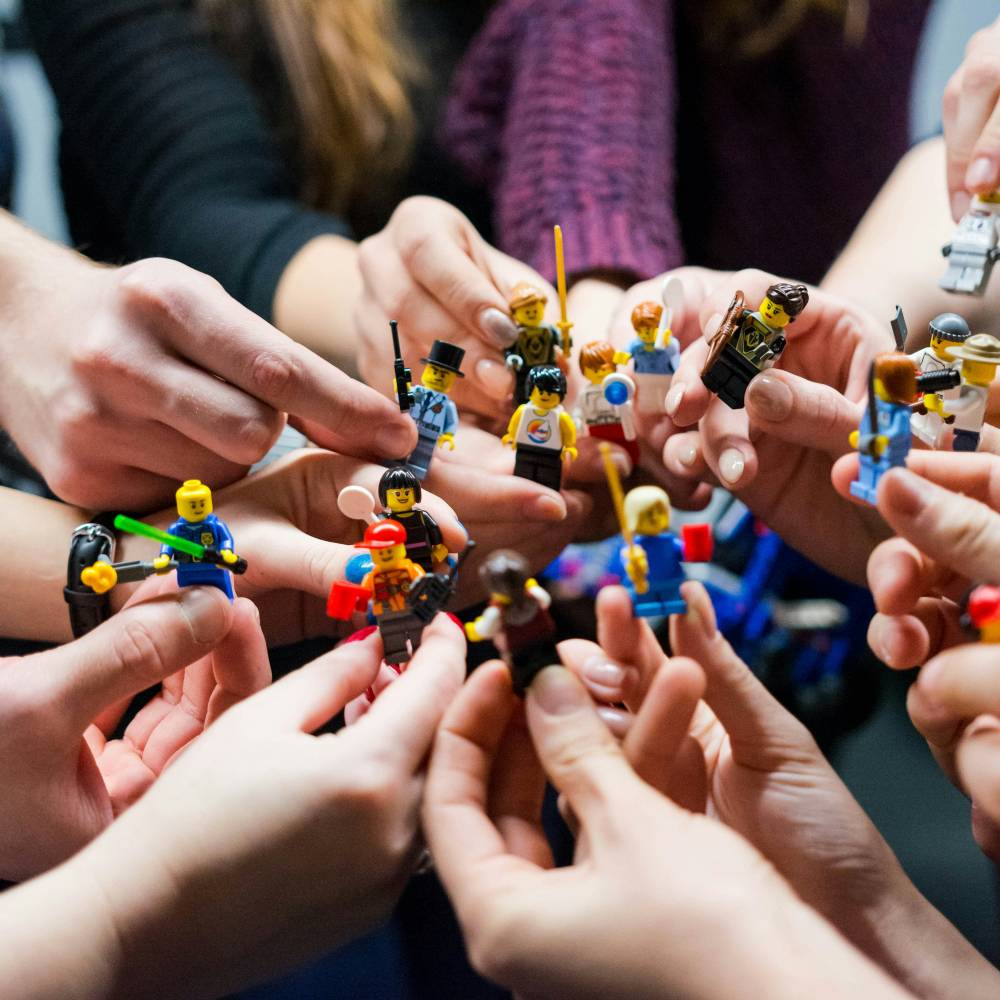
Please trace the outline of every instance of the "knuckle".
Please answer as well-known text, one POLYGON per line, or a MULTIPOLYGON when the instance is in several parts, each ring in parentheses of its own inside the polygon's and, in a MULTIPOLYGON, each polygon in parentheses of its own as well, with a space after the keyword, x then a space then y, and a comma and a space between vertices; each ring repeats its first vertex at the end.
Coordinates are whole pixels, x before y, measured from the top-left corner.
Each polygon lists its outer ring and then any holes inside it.
POLYGON ((374 829, 384 829, 386 819, 399 793, 398 782, 389 770, 378 762, 372 759, 359 766, 347 788, 343 801, 344 807, 348 809, 367 827, 374 829))
POLYGON ((162 636, 158 637, 147 623, 134 619, 125 623, 117 633, 112 643, 112 657, 124 676, 144 686, 148 678, 166 675, 167 664, 162 651, 162 636))
POLYGON ((978 92, 994 88, 1000 81, 1000 61, 984 54, 980 55, 975 54, 970 57, 963 70, 962 85, 963 90, 967 92, 978 92))
POLYGON ((195 299, 222 291, 222 285, 215 279, 175 261, 159 258, 149 258, 124 268, 120 286, 126 301, 163 316, 182 321, 189 312, 195 299))
POLYGON ((72 457, 73 449, 83 449, 89 453, 93 448, 98 437, 102 421, 102 415, 99 403, 89 392, 70 392, 61 395, 55 405, 53 414, 58 431, 62 454, 75 466, 78 462, 72 457))
POLYGON ((18 669, 19 664, 23 664, 23 658, 5 663, 3 679, 0 683, 0 704, 2 708, 2 729, 5 740, 35 734, 50 738, 59 719, 54 693, 32 679, 34 672, 18 669))
POLYGON ((420 266, 424 257, 427 253, 431 240, 431 233, 426 229, 414 229, 401 236, 399 248, 400 255, 406 268, 410 270, 420 266))
POLYGON ((252 392, 259 398, 284 398, 290 387, 296 383, 301 375, 300 369, 293 358, 273 350, 264 349, 255 353, 249 364, 247 373, 252 392))
MULTIPOLYGON (((415 308, 420 294, 412 282, 407 281, 387 289, 385 293, 385 310, 389 316, 400 320, 401 324, 400 330, 401 338, 405 340, 403 325, 412 325, 412 320, 406 320, 416 312, 415 308)), ((412 330, 408 331, 412 334, 412 330)))

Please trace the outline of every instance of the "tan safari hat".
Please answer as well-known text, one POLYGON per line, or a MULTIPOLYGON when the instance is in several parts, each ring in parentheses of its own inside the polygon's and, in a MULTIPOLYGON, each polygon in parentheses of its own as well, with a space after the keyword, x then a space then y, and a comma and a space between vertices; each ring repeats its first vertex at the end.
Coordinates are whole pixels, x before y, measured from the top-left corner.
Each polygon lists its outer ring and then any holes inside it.
POLYGON ((976 362, 1000 365, 1000 340, 991 335, 980 333, 970 337, 960 346, 947 348, 947 352, 951 357, 976 362))

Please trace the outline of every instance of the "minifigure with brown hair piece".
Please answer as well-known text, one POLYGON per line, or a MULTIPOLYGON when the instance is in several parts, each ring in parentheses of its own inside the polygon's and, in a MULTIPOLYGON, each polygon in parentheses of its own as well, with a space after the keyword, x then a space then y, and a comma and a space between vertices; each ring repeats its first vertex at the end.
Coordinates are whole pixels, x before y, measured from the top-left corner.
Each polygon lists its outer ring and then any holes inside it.
POLYGON ((547 666, 560 664, 555 644, 555 625, 548 611, 552 598, 531 575, 528 564, 522 555, 512 550, 499 550, 490 554, 479 570, 480 579, 490 596, 489 604, 482 614, 465 626, 467 637, 472 643, 492 638, 511 672, 514 689, 517 694, 523 695, 536 674, 547 666))
POLYGON ((584 346, 579 355, 579 367, 588 384, 578 394, 574 414, 578 424, 587 435, 616 444, 627 452, 634 466, 640 461, 632 400, 636 393, 635 384, 629 376, 617 370, 617 365, 628 360, 628 355, 617 351, 608 341, 594 341, 584 346))
POLYGON ((664 413, 664 401, 680 359, 680 348, 669 327, 660 330, 664 314, 663 306, 653 301, 645 301, 636 305, 631 314, 631 322, 637 336, 629 345, 627 353, 633 362, 633 373, 638 389, 638 410, 643 413, 664 413))

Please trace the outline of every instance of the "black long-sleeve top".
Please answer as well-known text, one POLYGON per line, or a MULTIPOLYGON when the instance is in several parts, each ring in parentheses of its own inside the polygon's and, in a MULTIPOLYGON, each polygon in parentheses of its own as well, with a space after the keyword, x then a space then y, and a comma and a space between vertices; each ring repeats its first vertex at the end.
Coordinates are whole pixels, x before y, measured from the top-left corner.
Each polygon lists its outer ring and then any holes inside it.
MULTIPOLYGON (((310 240, 322 234, 351 234, 346 221, 305 207, 296 197, 298 183, 289 151, 282 147, 260 109, 281 83, 276 79, 255 80, 251 87, 217 49, 189 0, 24 0, 24 16, 56 97, 62 122, 61 167, 64 196, 74 242, 91 258, 118 263, 153 255, 174 258, 216 277, 232 295, 269 319, 276 285, 291 258, 310 240)), ((470 193, 459 190, 432 147, 436 107, 429 109, 413 172, 399 195, 423 191, 460 203, 470 193)), ((455 16, 461 4, 411 4, 417 29, 429 26, 433 42, 447 41, 452 65, 482 16, 455 16)), ((473 195, 465 207, 478 222, 487 216, 484 199, 473 195)), ((365 229, 379 228, 391 210, 393 197, 365 229)), ((440 71, 437 50, 429 65, 440 71)))

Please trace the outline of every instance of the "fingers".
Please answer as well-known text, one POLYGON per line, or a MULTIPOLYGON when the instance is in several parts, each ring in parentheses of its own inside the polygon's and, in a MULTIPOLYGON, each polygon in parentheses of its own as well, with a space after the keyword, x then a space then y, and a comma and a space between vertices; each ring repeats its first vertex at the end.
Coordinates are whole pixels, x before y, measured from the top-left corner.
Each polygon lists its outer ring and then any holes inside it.
POLYGON ((969 718, 985 714, 1000 715, 1000 646, 988 643, 969 643, 942 653, 927 663, 921 672, 916 683, 928 701, 948 710, 958 717, 969 718))
POLYGON ((788 372, 773 369, 759 375, 750 382, 746 397, 746 409, 754 428, 788 443, 821 449, 833 455, 841 455, 849 449, 848 439, 851 432, 857 428, 861 409, 832 387, 809 381, 788 372))
POLYGON ((926 597, 919 600, 910 613, 893 615, 876 614, 868 629, 868 642, 873 652, 888 666, 894 669, 905 670, 926 662, 928 657, 942 650, 969 641, 959 625, 957 607, 946 599, 926 597))
POLYGON ((730 736, 734 757, 742 763, 765 761, 777 750, 786 754, 790 746, 811 754, 817 752, 808 731, 778 703, 736 654, 717 628, 711 601, 701 584, 690 581, 682 585, 682 593, 688 604, 687 613, 671 617, 671 645, 677 654, 691 658, 704 670, 706 681, 704 698, 730 736))
POLYGON ((879 544, 872 552, 867 567, 867 578, 877 609, 884 614, 891 615, 905 614, 913 609, 921 597, 935 593, 939 588, 953 579, 952 571, 929 559, 911 543, 902 538, 894 537, 879 544))
POLYGON ((756 477, 758 469, 758 452, 751 442, 746 411, 731 409, 720 402, 713 401, 699 425, 705 461, 723 486, 730 489, 748 487, 756 477))
POLYGON ((236 726, 245 731, 276 732, 300 731, 310 733, 321 727, 373 682, 381 663, 381 647, 375 633, 362 640, 342 645, 283 678, 268 688, 231 709, 218 726, 236 726))
POLYGON ((247 599, 238 597, 234 604, 233 624, 229 632, 215 649, 212 659, 215 686, 205 712, 205 727, 211 725, 225 712, 234 705, 268 686, 272 680, 266 641, 260 626, 260 617, 255 605, 247 599))
POLYGON ((548 667, 537 675, 528 691, 526 706, 528 723, 538 756, 553 785, 563 794, 590 837, 599 839, 610 832, 616 820, 616 807, 625 808, 621 800, 635 785, 635 777, 615 739, 596 713, 588 692, 571 672, 561 667, 548 667))
POLYGON ((446 615, 440 613, 424 631, 420 647, 402 675, 381 694, 372 707, 351 729, 349 738, 365 742, 370 751, 406 773, 416 772, 430 748, 437 727, 445 711, 459 689, 465 676, 465 657, 466 645, 464 631, 446 615))
POLYGON ((382 456, 405 455, 416 440, 412 423, 395 405, 375 391, 354 380, 281 333, 227 296, 217 284, 180 265, 165 266, 165 262, 145 262, 145 266, 126 269, 120 285, 131 295, 133 307, 155 317, 177 351, 206 370, 276 410, 288 412, 315 424, 318 440, 349 454, 368 453, 382 456))
POLYGON ((1000 550, 1000 516, 984 504, 942 488, 905 469, 897 468, 889 471, 881 480, 878 496, 878 509, 889 525, 902 537, 909 540, 928 557, 971 579, 991 579, 995 573, 1000 550))
POLYGON ((981 811, 984 815, 974 820, 974 831, 978 844, 994 859, 1000 855, 1000 783, 1000 720, 991 714, 976 719, 968 726, 959 742, 956 753, 956 767, 961 783, 973 801, 976 810, 981 811))
POLYGON ((24 659, 26 683, 38 688, 39 695, 51 706, 59 707, 59 716, 53 721, 63 727, 63 736, 78 735, 102 710, 159 682, 209 653, 224 637, 233 623, 232 606, 216 588, 196 587, 131 605, 84 637, 65 646, 24 659))

